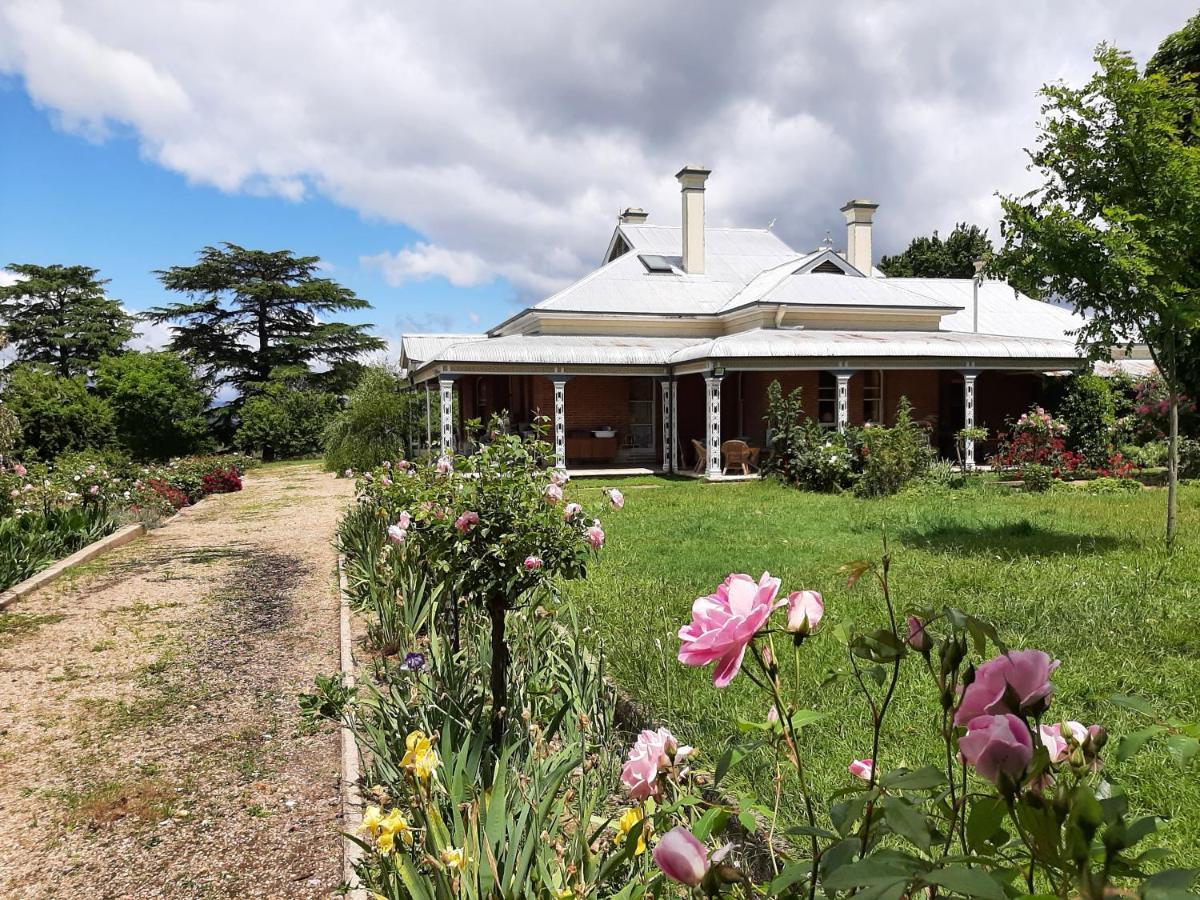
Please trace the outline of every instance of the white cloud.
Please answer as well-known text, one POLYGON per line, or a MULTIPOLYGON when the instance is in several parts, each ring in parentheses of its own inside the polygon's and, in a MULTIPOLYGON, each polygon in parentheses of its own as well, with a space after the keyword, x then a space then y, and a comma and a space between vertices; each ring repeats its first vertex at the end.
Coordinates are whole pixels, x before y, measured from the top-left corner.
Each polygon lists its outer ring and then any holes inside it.
MULTIPOLYGON (((135 323, 135 332, 133 338, 126 344, 129 348, 140 351, 145 350, 155 351, 165 349, 171 341, 173 335, 168 324, 164 323, 152 322, 138 319, 135 323)), ((124 309, 127 314, 138 315, 136 310, 124 309)))
POLYGON ((70 130, 101 140, 116 122, 135 131, 145 157, 200 184, 297 200, 318 192, 371 218, 406 224, 424 235, 425 243, 374 258, 389 279, 441 277, 465 286, 503 276, 525 297, 549 292, 596 264, 621 206, 644 205, 655 223, 679 220, 678 188, 671 175, 686 161, 713 167, 708 204, 714 222, 767 224, 797 246, 814 246, 828 229, 841 238, 840 204, 853 195, 879 200, 877 247, 894 252, 911 236, 967 219, 995 227, 995 190, 1017 191, 1029 184, 1021 148, 1033 142, 1040 84, 1060 77, 1078 82, 1090 74, 1092 46, 1108 39, 1144 58, 1195 10, 1183 0, 1157 0, 1137 8, 1094 2, 1004 4, 939 0, 801 7, 783 0, 753 4, 662 2, 561 3, 479 0, 437 4, 384 0, 220 0, 183 4, 130 0, 8 0, 0 9, 0 71, 20 74, 30 95, 70 130))

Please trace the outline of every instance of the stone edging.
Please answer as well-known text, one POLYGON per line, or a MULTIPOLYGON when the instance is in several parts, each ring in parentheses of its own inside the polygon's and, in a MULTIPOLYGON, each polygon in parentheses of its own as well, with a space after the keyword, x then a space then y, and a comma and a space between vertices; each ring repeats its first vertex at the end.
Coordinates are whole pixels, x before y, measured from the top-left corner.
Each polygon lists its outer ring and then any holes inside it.
POLYGON ((72 567, 85 563, 106 552, 138 538, 146 532, 146 525, 139 523, 125 526, 58 561, 0 594, 0 611, 19 599, 29 596, 57 579, 72 567))
MULTIPOLYGON (((349 836, 357 833, 361 824, 363 806, 360 788, 360 759, 353 731, 346 721, 340 727, 341 787, 343 882, 350 887, 345 896, 350 900, 366 900, 366 891, 359 883, 354 867, 363 855, 363 849, 349 836)), ((344 684, 351 689, 355 683, 353 648, 350 622, 349 595, 344 556, 339 553, 337 563, 339 590, 339 646, 340 668, 344 684)))

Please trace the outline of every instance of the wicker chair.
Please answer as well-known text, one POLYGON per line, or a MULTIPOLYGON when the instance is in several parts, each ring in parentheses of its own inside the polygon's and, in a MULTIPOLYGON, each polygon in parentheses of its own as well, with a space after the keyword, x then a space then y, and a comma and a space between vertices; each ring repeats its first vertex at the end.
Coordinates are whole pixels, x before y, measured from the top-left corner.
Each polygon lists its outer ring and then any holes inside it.
POLYGON ((725 441, 721 446, 723 461, 722 473, 726 475, 731 468, 740 468, 743 475, 751 475, 752 452, 746 442, 739 440, 725 441))
POLYGON ((696 461, 693 470, 694 474, 702 474, 705 470, 707 462, 707 451, 704 445, 694 438, 690 440, 696 456, 696 461))

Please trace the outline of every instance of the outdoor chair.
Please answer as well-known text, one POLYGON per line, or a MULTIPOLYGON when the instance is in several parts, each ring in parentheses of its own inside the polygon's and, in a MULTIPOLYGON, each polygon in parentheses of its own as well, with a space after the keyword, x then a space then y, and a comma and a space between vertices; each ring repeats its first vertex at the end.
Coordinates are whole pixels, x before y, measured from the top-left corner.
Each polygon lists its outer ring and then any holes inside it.
POLYGON ((743 475, 750 475, 752 456, 750 448, 745 441, 737 440, 725 441, 721 446, 723 461, 722 473, 727 474, 730 468, 740 468, 743 475))
POLYGON ((705 470, 707 462, 707 451, 703 444, 694 438, 690 440, 697 458, 693 469, 694 474, 702 474, 705 470))

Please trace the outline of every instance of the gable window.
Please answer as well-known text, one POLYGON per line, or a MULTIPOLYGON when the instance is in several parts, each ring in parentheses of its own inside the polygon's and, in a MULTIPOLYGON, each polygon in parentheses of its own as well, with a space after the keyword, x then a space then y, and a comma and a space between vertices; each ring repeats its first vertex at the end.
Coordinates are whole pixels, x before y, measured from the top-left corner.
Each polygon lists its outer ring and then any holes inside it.
POLYGON ((834 375, 825 371, 820 371, 818 379, 817 406, 817 419, 822 428, 831 429, 836 428, 837 408, 837 382, 834 375))
POLYGON ((883 422, 882 373, 878 370, 867 370, 862 373, 863 383, 863 391, 862 398, 864 422, 879 424, 883 422))
POLYGON ((817 274, 823 274, 846 275, 845 271, 831 260, 826 260, 812 269, 810 273, 817 274))

